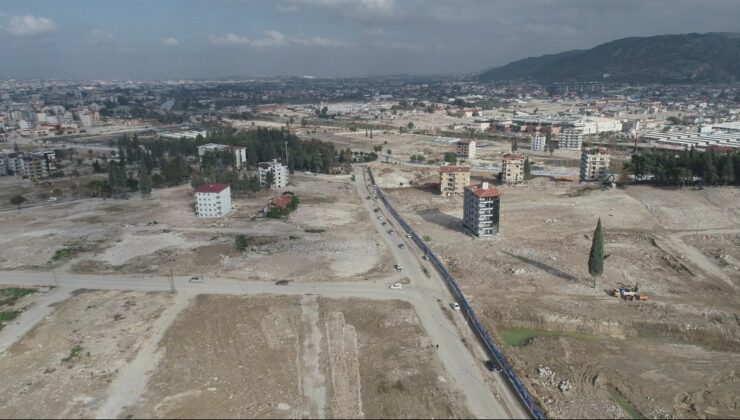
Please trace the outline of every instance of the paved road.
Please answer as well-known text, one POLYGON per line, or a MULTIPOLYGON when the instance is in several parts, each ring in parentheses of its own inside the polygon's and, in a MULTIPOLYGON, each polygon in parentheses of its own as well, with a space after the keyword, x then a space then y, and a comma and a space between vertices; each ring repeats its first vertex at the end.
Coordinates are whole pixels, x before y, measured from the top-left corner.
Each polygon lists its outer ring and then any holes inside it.
POLYGON ((452 376, 453 381, 457 387, 467 398, 468 408, 477 418, 527 418, 528 415, 519 402, 518 397, 511 392, 505 380, 496 374, 486 371, 483 364, 487 358, 486 352, 463 321, 456 325, 445 316, 439 304, 448 305, 454 301, 446 286, 434 268, 420 257, 420 251, 412 241, 406 239, 404 231, 397 224, 381 201, 372 198, 376 195, 368 189, 369 182, 364 166, 356 166, 355 170, 358 192, 371 216, 374 224, 387 243, 395 260, 403 266, 403 271, 411 279, 414 292, 409 295, 427 333, 434 343, 439 345, 439 354, 448 374, 452 376), (427 264, 428 278, 421 270, 422 264, 427 264), (378 218, 379 212, 387 223, 384 227, 378 218), (500 398, 496 398, 489 383, 496 389, 500 398), (468 344, 472 346, 472 352, 463 341, 466 336, 468 344), (394 234, 388 234, 387 229, 394 229, 394 234), (405 243, 403 250, 397 246, 401 243, 405 243), (376 207, 381 210, 377 213, 372 210, 376 207), (371 196, 371 200, 367 200, 366 196, 371 196))

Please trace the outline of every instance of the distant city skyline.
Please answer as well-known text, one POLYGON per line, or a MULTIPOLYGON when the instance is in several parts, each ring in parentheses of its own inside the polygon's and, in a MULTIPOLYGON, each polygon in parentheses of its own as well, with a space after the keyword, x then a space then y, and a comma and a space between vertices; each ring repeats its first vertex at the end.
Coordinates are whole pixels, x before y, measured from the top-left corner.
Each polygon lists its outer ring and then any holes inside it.
POLYGON ((311 75, 316 76, 373 76, 403 74, 460 74, 477 72, 522 58, 574 49, 583 49, 623 37, 698 32, 739 32, 740 1, 636 0, 615 1, 581 0, 556 1, 416 0, 141 0, 113 1, 77 0, 4 0, 0 7, 0 78, 118 79, 219 78, 233 76, 311 75))

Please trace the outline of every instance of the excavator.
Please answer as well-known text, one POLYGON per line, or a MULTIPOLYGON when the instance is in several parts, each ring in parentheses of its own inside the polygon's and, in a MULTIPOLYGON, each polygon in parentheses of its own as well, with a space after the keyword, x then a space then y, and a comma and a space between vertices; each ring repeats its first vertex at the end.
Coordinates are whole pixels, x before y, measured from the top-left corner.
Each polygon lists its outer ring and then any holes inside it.
POLYGON ((615 297, 621 298, 624 300, 635 301, 633 300, 642 301, 646 301, 650 298, 647 295, 639 293, 639 283, 636 283, 634 287, 622 287, 613 289, 612 294, 615 297))

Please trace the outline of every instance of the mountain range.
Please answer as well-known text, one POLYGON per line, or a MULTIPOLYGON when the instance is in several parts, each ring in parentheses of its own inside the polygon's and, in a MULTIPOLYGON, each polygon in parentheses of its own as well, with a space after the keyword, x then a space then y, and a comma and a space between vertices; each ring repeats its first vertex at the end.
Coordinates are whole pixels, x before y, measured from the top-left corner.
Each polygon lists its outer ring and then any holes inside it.
POLYGON ((574 50, 518 60, 503 66, 485 71, 478 76, 480 80, 496 82, 502 81, 535 82, 544 84, 578 82, 647 83, 696 83, 740 82, 740 33, 701 33, 625 38, 602 44, 587 50, 574 50))

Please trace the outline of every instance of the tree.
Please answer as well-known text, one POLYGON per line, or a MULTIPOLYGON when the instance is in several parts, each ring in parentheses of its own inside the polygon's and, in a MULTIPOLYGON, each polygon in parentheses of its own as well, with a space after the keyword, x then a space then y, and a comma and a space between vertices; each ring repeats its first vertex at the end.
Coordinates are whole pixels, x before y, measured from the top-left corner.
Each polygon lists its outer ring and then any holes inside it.
POLYGON ((444 161, 450 164, 451 165, 456 165, 457 163, 457 154, 454 152, 446 152, 444 155, 444 161))
POLYGON ((21 195, 13 195, 9 200, 11 204, 16 206, 19 211, 21 206, 26 200, 26 198, 21 195))
POLYGON ((234 248, 240 252, 241 252, 245 251, 248 246, 248 240, 246 236, 242 234, 240 234, 235 237, 234 248))
POLYGON ((414 126, 413 122, 409 122, 407 125, 407 128, 410 130, 414 128, 414 126))
POLYGON ((96 173, 100 173, 104 172, 104 171, 100 164, 98 160, 95 160, 92 164, 93 171, 96 173))
POLYGON ((265 178, 266 178, 266 187, 267 189, 271 189, 274 182, 274 175, 271 169, 270 171, 268 171, 265 178))
POLYGON ((592 244, 589 256, 588 265, 589 274, 593 277, 594 289, 596 282, 596 276, 603 274, 604 260, 604 251, 602 227, 600 217, 593 235, 592 244))
POLYGON ((372 139, 373 137, 373 132, 371 128, 370 130, 370 134, 369 138, 372 139))
POLYGON ((139 180, 139 187, 140 193, 144 196, 150 195, 152 188, 152 184, 151 180, 146 163, 142 162, 141 164, 139 180))
POLYGON ((525 159, 524 166, 524 175, 525 179, 527 179, 531 177, 531 165, 529 160, 528 157, 525 159))
POLYGON ((512 142, 511 146, 511 150, 512 152, 516 152, 518 149, 518 145, 516 139, 513 139, 512 142))

